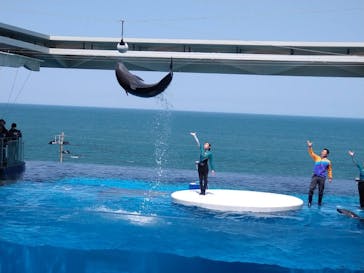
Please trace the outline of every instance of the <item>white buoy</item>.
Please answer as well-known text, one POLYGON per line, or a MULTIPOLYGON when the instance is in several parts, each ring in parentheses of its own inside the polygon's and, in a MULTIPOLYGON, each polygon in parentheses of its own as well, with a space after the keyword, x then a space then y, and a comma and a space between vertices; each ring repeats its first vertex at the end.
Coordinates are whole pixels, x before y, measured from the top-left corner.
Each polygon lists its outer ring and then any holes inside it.
POLYGON ((171 194, 172 200, 176 203, 188 206, 194 206, 216 211, 233 212, 275 212, 295 210, 300 209, 303 205, 303 200, 293 196, 280 194, 254 191, 230 190, 219 189, 207 190, 205 195, 200 195, 200 191, 192 189, 193 190, 183 190, 174 192, 171 194))

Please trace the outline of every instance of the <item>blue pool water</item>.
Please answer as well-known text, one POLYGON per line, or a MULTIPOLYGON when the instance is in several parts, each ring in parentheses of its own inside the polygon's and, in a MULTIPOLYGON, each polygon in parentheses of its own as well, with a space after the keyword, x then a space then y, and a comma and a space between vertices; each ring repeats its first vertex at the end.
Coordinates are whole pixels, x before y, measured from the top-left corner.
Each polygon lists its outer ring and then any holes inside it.
MULTIPOLYGON (((165 176, 158 179, 153 178, 154 169, 63 163, 27 162, 28 170, 23 181, 5 184, 0 191, 0 212, 2 220, 0 224, 0 256, 1 272, 236 272, 359 272, 364 270, 364 224, 337 213, 336 206, 344 206, 364 216, 357 208, 357 198, 353 181, 339 180, 327 187, 324 206, 320 209, 315 206, 291 212, 264 214, 236 214, 216 212, 178 205, 171 202, 170 194, 174 191, 187 188, 196 175, 193 170, 167 170, 165 176)), ((211 188, 220 188, 257 190, 290 194, 306 200, 306 178, 297 178, 293 182, 290 177, 245 175, 237 173, 224 173, 211 178, 211 188)))
POLYGON ((364 225, 358 221, 337 213, 336 208, 342 206, 364 217, 364 212, 358 209, 358 195, 354 178, 358 172, 347 154, 347 149, 353 149, 361 161, 364 157, 364 119, 350 119, 294 117, 230 114, 135 110, 0 104, 0 116, 9 123, 16 122, 23 133, 26 164, 27 168, 23 180, 2 182, 0 188, 0 272, 90 272, 210 272, 364 272, 364 225), (190 131, 197 131, 201 141, 211 141, 215 160, 216 176, 210 176, 209 188, 252 190, 294 195, 306 201, 313 163, 307 152, 306 139, 313 140, 316 153, 323 147, 330 148, 334 179, 332 184, 326 184, 323 208, 319 209, 316 204, 310 209, 305 206, 299 211, 267 214, 243 214, 221 213, 173 204, 169 195, 174 191, 184 189, 197 178, 194 162, 198 156, 198 150, 190 135, 190 131), (66 147, 80 158, 65 157, 65 164, 58 163, 58 147, 48 144, 49 140, 62 131, 66 132, 66 139, 72 144, 66 147))

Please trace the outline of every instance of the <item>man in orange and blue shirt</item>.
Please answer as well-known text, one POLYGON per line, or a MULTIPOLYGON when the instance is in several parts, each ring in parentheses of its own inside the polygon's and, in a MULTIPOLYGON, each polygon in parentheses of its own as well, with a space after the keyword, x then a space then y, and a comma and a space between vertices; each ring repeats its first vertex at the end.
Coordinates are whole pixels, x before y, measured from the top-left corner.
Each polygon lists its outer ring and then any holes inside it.
POLYGON ((324 191, 325 183, 327 177, 329 182, 332 182, 332 166, 331 161, 327 158, 329 154, 329 150, 326 148, 321 151, 320 156, 314 153, 312 147, 312 142, 307 141, 308 151, 309 154, 315 162, 314 167, 312 178, 309 189, 308 200, 308 207, 311 207, 313 194, 317 185, 319 193, 318 200, 318 206, 322 206, 322 200, 324 191))

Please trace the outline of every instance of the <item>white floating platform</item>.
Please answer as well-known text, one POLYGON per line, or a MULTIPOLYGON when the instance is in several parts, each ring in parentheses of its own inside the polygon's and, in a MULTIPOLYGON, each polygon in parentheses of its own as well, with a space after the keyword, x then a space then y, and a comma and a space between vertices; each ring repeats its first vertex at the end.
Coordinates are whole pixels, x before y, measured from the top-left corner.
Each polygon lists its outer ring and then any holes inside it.
POLYGON ((177 203, 188 206, 195 206, 211 210, 231 212, 275 212, 295 210, 300 209, 303 205, 303 201, 296 197, 287 195, 272 193, 252 191, 235 190, 215 189, 206 191, 206 195, 201 195, 199 190, 191 189, 193 190, 184 190, 173 192, 171 196, 174 202, 177 203))

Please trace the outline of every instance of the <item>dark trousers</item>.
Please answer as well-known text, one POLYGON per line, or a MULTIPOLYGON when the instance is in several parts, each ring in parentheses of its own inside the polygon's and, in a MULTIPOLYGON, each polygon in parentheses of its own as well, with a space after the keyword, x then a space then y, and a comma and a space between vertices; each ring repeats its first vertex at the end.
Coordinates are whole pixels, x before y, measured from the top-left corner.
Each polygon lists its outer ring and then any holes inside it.
POLYGON ((208 182, 208 175, 209 169, 207 164, 206 164, 202 166, 199 165, 198 167, 199 181, 200 186, 201 194, 205 194, 207 188, 208 182))
POLYGON ((324 191, 325 183, 325 179, 326 178, 314 175, 313 174, 309 189, 308 200, 309 203, 312 203, 313 194, 316 187, 317 185, 318 187, 318 205, 321 205, 324 191))
POLYGON ((364 181, 359 181, 358 184, 359 197, 360 203, 360 207, 364 209, 364 181))

